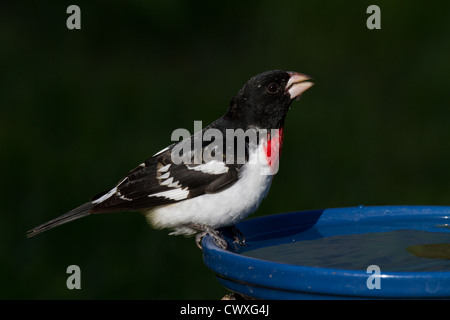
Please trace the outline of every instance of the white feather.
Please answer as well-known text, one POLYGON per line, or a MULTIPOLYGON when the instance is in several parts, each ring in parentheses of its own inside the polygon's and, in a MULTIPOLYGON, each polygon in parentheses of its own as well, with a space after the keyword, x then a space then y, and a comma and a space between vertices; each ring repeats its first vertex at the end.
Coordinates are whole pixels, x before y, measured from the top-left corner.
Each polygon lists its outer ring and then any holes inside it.
POLYGON ((213 160, 203 164, 192 167, 188 165, 187 168, 190 170, 199 171, 208 174, 216 174, 214 175, 222 174, 228 172, 229 168, 225 165, 225 163, 220 161, 214 160, 213 160))
POLYGON ((159 184, 163 186, 171 184, 173 180, 173 177, 172 177, 168 179, 163 182, 162 182, 159 184))
POLYGON ((158 155, 166 151, 171 147, 169 146, 165 148, 154 154, 153 157, 158 155))
POLYGON ((158 168, 158 172, 163 173, 167 172, 169 169, 171 165, 172 164, 167 164, 169 165, 164 166, 159 169, 158 168))
POLYGON ((102 202, 109 198, 113 195, 117 193, 117 187, 115 187, 112 189, 107 193, 101 197, 94 201, 92 201, 92 204, 97 204, 102 202))
POLYGON ((148 196, 151 197, 163 197, 174 200, 178 201, 181 200, 186 199, 189 193, 189 192, 186 188, 182 189, 179 188, 171 190, 162 192, 161 192, 150 195, 148 196))
POLYGON ((177 182, 171 183, 167 186, 169 187, 174 188, 181 188, 181 185, 179 185, 179 181, 175 181, 177 182))
POLYGON ((159 176, 161 177, 156 177, 159 179, 167 179, 169 177, 170 173, 171 172, 169 172, 165 173, 166 174, 159 176))
POLYGON ((119 198, 123 200, 130 201, 134 201, 132 199, 128 198, 123 195, 119 195, 121 196, 119 198))

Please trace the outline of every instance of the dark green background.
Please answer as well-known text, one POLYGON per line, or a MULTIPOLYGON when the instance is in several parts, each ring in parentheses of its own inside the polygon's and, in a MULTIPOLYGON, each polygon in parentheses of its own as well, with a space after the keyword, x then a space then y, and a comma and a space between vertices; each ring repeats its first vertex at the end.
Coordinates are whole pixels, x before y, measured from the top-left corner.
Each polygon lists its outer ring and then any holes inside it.
POLYGON ((251 76, 269 69, 286 69, 305 73, 315 78, 316 85, 294 104, 287 118, 280 170, 273 182, 271 191, 253 217, 289 211, 360 205, 450 205, 450 80, 450 7, 444 1, 391 1, 142 1, 38 1, 31 3, 0 4, 0 137, 1 151, 0 218, 0 298, 27 299, 150 299, 221 298, 226 292, 202 262, 201 253, 192 239, 168 236, 166 230, 157 231, 150 228, 141 214, 133 213, 91 216, 30 239, 24 237, 27 230, 84 202, 97 193, 111 187, 131 169, 170 143, 170 135, 175 128, 193 129, 193 120, 202 120, 205 125, 224 114, 232 97, 251 76), (82 30, 69 31, 66 27, 66 8, 71 4, 80 5, 82 30), (66 289, 66 267, 72 264, 80 265, 82 290, 66 289), (368 30, 366 8, 375 3, 381 7, 381 30, 368 30))

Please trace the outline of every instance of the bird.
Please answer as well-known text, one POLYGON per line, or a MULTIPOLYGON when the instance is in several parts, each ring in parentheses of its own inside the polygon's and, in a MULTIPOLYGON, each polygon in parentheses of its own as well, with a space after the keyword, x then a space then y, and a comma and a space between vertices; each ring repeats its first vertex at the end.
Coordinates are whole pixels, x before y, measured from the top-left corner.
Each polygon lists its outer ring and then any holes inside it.
POLYGON ((270 70, 256 75, 246 82, 232 99, 226 112, 223 116, 187 138, 173 143, 138 165, 126 175, 112 188, 93 196, 89 201, 58 217, 27 231, 27 237, 31 237, 53 228, 89 215, 116 212, 141 212, 154 228, 171 230, 170 235, 196 235, 196 243, 201 249, 201 240, 206 235, 212 236, 218 246, 227 249, 227 243, 218 229, 233 226, 257 210, 262 200, 267 196, 274 175, 278 169, 279 159, 282 147, 285 117, 294 100, 299 100, 303 93, 313 85, 312 78, 304 74, 292 71, 270 70), (215 134, 215 138, 205 139, 207 132, 215 134), (232 137, 229 132, 235 133, 232 137))

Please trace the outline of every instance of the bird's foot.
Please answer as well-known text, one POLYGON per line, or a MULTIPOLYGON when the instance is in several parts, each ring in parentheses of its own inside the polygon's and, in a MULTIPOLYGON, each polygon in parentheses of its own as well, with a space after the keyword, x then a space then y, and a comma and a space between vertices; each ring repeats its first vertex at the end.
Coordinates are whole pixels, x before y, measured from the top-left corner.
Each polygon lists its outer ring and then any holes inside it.
POLYGON ((213 238, 216 244, 216 245, 225 250, 228 246, 226 241, 221 235, 219 231, 212 228, 206 225, 192 223, 192 224, 187 225, 188 227, 198 231, 195 238, 196 244, 200 249, 202 249, 201 242, 204 236, 209 235, 213 238))
POLYGON ((234 240, 233 243, 241 246, 245 246, 246 245, 246 241, 243 233, 234 225, 230 227, 230 230, 233 235, 234 240))

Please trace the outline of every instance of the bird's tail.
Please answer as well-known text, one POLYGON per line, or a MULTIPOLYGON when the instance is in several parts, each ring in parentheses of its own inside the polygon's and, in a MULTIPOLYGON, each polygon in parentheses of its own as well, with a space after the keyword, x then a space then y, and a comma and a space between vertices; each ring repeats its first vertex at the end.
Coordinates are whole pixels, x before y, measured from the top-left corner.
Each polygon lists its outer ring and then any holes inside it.
POLYGON ((91 209, 93 206, 92 202, 88 202, 56 218, 38 226, 32 229, 27 232, 27 237, 29 238, 43 232, 53 228, 72 221, 86 216, 91 214, 91 209))

